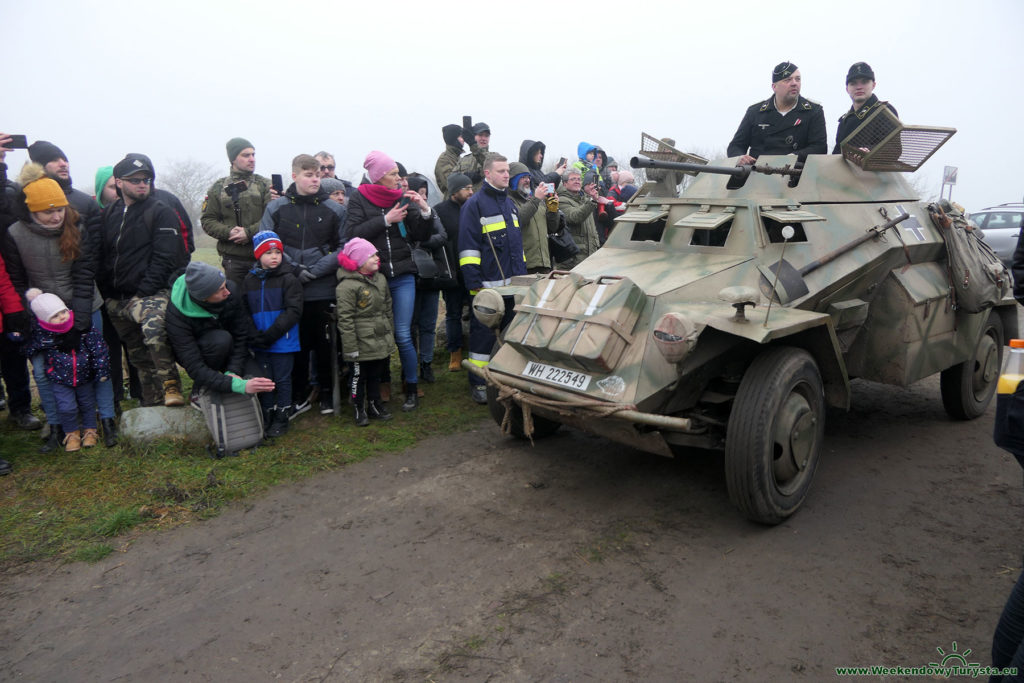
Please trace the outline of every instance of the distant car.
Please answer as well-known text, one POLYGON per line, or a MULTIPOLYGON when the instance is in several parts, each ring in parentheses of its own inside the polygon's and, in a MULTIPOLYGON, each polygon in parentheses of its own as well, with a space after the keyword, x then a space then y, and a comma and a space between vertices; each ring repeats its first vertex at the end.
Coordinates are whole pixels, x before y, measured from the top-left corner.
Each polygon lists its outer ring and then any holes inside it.
POLYGON ((1017 243, 1024 214, 1024 203, 1007 203, 973 212, 968 216, 982 231, 984 240, 996 253, 1006 266, 1010 266, 1017 243))

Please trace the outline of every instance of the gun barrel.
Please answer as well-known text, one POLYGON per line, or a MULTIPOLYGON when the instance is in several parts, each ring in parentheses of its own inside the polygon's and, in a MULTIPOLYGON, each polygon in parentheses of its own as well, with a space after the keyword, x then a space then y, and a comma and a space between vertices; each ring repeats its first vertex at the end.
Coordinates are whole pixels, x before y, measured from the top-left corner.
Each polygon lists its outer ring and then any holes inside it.
POLYGON ((723 167, 689 163, 654 160, 644 156, 636 156, 631 158, 630 163, 631 168, 651 168, 692 172, 721 174, 737 177, 744 177, 749 175, 750 167, 739 166, 735 167, 723 167))

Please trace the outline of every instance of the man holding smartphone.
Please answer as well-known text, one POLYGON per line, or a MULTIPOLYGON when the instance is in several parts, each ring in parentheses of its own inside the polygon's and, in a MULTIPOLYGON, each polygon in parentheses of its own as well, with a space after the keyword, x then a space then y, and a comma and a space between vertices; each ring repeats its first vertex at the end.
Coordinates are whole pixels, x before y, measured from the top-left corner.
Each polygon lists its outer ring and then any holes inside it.
POLYGON ((240 284, 255 263, 251 239, 257 232, 266 207, 272 199, 270 180, 255 173, 255 147, 245 138, 237 137, 228 141, 226 145, 228 159, 231 164, 229 176, 219 179, 210 187, 203 205, 201 224, 204 232, 218 240, 217 249, 221 257, 226 278, 240 284))

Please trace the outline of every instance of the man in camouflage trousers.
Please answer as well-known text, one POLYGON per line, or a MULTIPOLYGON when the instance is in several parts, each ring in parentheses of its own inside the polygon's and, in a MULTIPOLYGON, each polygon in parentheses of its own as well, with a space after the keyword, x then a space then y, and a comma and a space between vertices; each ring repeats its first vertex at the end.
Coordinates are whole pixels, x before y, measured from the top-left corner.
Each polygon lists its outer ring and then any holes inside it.
POLYGON ((264 211, 271 198, 271 181, 255 173, 255 151, 253 145, 244 138, 237 137, 227 141, 226 148, 231 167, 229 176, 217 180, 209 189, 203 205, 201 224, 206 233, 218 240, 217 248, 226 278, 240 285, 255 262, 253 255, 252 237, 257 231, 264 211))
POLYGON ((128 348, 129 360, 140 373, 143 405, 183 406, 184 401, 174 355, 166 335, 164 323, 171 277, 187 259, 177 217, 168 206, 150 197, 153 169, 141 155, 130 154, 113 168, 120 199, 104 210, 102 228, 92 244, 97 260, 97 281, 113 325, 128 348))

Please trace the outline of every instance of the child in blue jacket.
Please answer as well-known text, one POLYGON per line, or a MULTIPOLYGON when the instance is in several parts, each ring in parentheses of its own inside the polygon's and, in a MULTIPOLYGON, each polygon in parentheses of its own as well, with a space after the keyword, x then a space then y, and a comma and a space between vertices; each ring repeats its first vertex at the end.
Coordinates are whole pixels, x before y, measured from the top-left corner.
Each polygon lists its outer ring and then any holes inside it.
POLYGON ((44 352, 44 366, 57 403, 58 415, 65 434, 64 447, 67 452, 79 451, 82 446, 91 447, 98 443, 97 416, 94 381, 110 381, 110 367, 108 349, 100 333, 92 325, 84 334, 74 330, 74 315, 57 295, 32 288, 25 293, 37 321, 30 338, 22 348, 22 353, 29 357, 40 352, 44 352))
POLYGON ((275 391, 259 394, 267 427, 266 432, 267 437, 279 437, 287 431, 292 409, 292 371, 295 355, 300 349, 298 326, 303 307, 303 288, 289 265, 283 265, 283 245, 278 235, 272 231, 262 231, 253 236, 254 254, 258 262, 247 274, 242 286, 242 300, 256 328, 251 344, 256 360, 275 384, 275 391))

